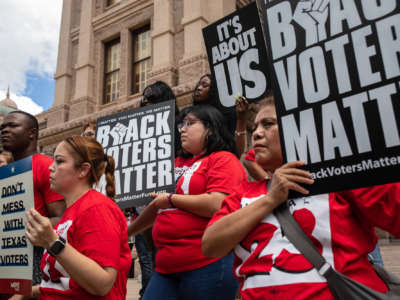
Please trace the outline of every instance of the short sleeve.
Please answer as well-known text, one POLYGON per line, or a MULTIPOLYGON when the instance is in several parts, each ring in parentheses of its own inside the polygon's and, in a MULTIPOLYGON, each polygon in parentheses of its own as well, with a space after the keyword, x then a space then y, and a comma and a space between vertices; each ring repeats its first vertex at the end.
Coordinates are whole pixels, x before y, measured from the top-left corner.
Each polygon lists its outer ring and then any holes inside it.
POLYGON ((232 153, 221 151, 212 154, 209 161, 209 167, 208 171, 206 192, 219 192, 223 193, 230 194, 239 190, 244 182, 246 182, 246 177, 245 172, 242 166, 239 161, 232 153))
POLYGON ((239 209, 240 209, 241 204, 240 206, 241 193, 240 192, 236 192, 226 197, 222 203, 220 210, 215 213, 209 222, 207 226, 210 226, 218 220, 227 215, 239 209))
POLYGON ((50 187, 50 182, 49 180, 50 176, 50 172, 49 168, 53 161, 51 158, 43 155, 36 157, 37 161, 36 162, 35 168, 37 168, 37 177, 39 188, 38 190, 42 196, 45 204, 48 204, 57 201, 63 200, 63 197, 57 193, 52 191, 50 187))
POLYGON ((253 148, 252 149, 251 148, 247 154, 246 153, 245 159, 251 161, 255 162, 256 161, 255 156, 255 152, 253 148))
POLYGON ((75 231, 73 239, 77 242, 74 246, 81 253, 97 262, 101 267, 113 267, 117 269, 119 268, 120 255, 121 249, 122 225, 121 220, 117 220, 117 214, 113 213, 112 208, 105 206, 97 205, 84 211, 80 216, 75 226, 75 231))
POLYGON ((400 219, 399 215, 400 209, 400 183, 395 183, 352 190, 338 193, 344 198, 349 200, 352 205, 355 212, 360 218, 367 221, 367 223, 381 228, 389 232, 395 236, 400 238, 400 219))

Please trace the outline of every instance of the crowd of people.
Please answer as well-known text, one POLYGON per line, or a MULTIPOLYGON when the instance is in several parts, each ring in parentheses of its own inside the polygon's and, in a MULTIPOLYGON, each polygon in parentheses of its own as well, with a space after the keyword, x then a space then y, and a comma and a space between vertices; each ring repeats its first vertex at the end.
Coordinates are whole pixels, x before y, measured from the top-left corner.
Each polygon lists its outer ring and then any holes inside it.
MULTIPOLYGON (((34 191, 34 208, 27 212, 26 236, 35 247, 32 297, 42 299, 125 299, 127 280, 132 261, 128 238, 134 237, 142 273, 142 286, 139 299, 148 300, 168 299, 173 300, 201 299, 232 300, 239 296, 244 300, 259 299, 334 299, 326 282, 285 236, 273 212, 275 208, 288 200, 289 191, 295 191, 305 196, 290 200, 289 210, 318 250, 336 270, 376 291, 387 292, 387 287, 374 271, 367 256, 377 245, 375 225, 400 238, 400 212, 399 184, 391 184, 308 197, 308 186, 315 183, 302 161, 283 163, 274 99, 270 90, 259 103, 249 103, 246 98, 238 96, 235 107, 225 109, 219 105, 215 82, 210 74, 200 77, 193 93, 193 105, 175 111, 175 193, 152 193, 153 200, 146 206, 130 208, 129 213, 135 214, 128 227, 124 214, 115 202, 114 159, 104 153, 104 149, 95 139, 95 122, 86 123, 80 136, 71 136, 62 141, 54 151, 54 160, 37 152, 38 124, 35 117, 21 111, 9 112, 1 126, 1 140, 5 153, 0 153, 0 163, 32 156, 34 191), (104 173, 107 183, 105 196, 92 188, 104 173)), ((150 85, 142 92, 141 107, 169 100, 176 100, 173 91, 166 83, 159 81, 150 85)), ((23 299, 22 295, 2 295, 2 299, 23 299)))

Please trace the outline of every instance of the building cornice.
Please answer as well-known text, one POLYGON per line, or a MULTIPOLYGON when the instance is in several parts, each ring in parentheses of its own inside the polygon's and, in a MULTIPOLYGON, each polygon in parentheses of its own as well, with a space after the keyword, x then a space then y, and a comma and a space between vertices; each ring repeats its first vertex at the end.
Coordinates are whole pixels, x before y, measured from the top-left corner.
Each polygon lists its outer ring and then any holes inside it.
POLYGON ((121 2, 117 5, 105 10, 103 13, 93 18, 92 24, 94 32, 108 26, 114 23, 118 20, 120 20, 124 18, 148 7, 153 6, 153 0, 138 0, 131 2, 121 2))
POLYGON ((179 61, 179 66, 183 66, 189 64, 190 64, 199 60, 204 59, 208 59, 207 54, 203 53, 196 55, 189 58, 183 59, 179 61))

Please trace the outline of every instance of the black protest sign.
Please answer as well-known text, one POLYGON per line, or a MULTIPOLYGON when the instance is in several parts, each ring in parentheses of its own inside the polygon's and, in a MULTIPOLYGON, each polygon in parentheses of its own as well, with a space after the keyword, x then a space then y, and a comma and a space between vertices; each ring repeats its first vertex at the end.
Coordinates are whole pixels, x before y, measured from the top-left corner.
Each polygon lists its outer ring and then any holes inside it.
POLYGON ((256 4, 255 2, 239 10, 208 26, 203 29, 203 35, 207 51, 210 67, 212 74, 216 81, 221 107, 231 107, 235 105, 235 97, 240 96, 246 97, 250 102, 262 98, 265 92, 269 87, 269 82, 267 74, 267 61, 264 38, 256 4))
POLYGON ((265 8, 265 27, 266 37, 273 75, 274 89, 283 155, 285 161, 304 160, 307 164, 306 169, 311 171, 316 182, 311 188, 311 194, 382 184, 397 181, 400 168, 400 139, 399 135, 400 115, 400 27, 399 0, 378 1, 358 0, 325 0, 281 1, 277 0, 267 4, 265 8))
MULTIPOLYGON (((167 101, 159 104, 136 109, 104 117, 98 119, 96 129, 96 140, 100 142, 108 155, 112 155, 116 163, 115 173, 116 193, 116 202, 122 208, 144 205, 151 201, 150 193, 175 192, 174 173, 174 135, 175 101, 167 101)), ((100 188, 104 193, 105 181, 104 176, 100 183, 100 188)))

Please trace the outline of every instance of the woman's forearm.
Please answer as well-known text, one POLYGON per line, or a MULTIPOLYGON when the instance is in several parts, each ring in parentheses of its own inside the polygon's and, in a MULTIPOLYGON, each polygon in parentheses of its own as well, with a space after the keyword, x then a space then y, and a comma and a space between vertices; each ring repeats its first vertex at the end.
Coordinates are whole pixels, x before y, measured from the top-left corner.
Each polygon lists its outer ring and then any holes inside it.
POLYGON ((158 209, 157 208, 152 201, 143 211, 128 227, 128 236, 130 236, 135 235, 143 231, 152 226, 156 218, 158 209))
POLYGON ((239 157, 240 157, 245 150, 246 146, 247 133, 246 130, 246 121, 244 120, 239 120, 238 118, 237 123, 235 135, 235 143, 238 151, 239 157))
POLYGON ((67 243, 61 253, 56 258, 57 260, 74 280, 77 284, 89 293, 96 296, 105 296, 111 289, 117 276, 117 270, 111 267, 104 268, 93 260, 79 252, 69 244, 67 243))
POLYGON ((256 181, 262 180, 268 176, 268 173, 259 165, 254 161, 252 161, 245 159, 243 162, 244 165, 251 177, 256 181))
POLYGON ((175 194, 171 197, 171 201, 175 207, 184 210, 188 211, 199 216, 205 217, 209 218, 213 216, 214 213, 220 209, 223 200, 227 195, 223 193, 217 192, 213 192, 209 193, 205 193, 197 195, 193 195, 175 194))
POLYGON ((269 201, 268 196, 264 196, 264 197, 230 214, 223 217, 207 228, 202 239, 202 251, 205 256, 210 257, 221 257, 226 255, 239 243, 244 239, 255 226, 260 223, 263 218, 272 212, 276 205, 269 201))

